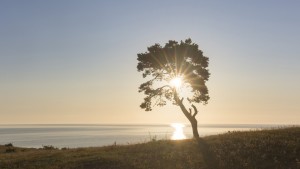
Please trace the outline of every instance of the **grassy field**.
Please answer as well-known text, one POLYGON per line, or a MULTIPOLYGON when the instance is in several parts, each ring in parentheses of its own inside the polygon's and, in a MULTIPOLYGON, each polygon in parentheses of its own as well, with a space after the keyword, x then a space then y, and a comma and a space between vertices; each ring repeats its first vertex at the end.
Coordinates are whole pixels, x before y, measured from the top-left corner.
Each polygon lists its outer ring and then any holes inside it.
POLYGON ((10 145, 4 145, 0 146, 0 169, 96 169, 210 169, 300 169, 300 127, 286 128, 260 131, 234 132, 201 138, 200 140, 183 140, 179 141, 163 140, 155 140, 145 143, 130 145, 116 145, 101 147, 82 148, 70 149, 56 149, 50 146, 42 149, 17 148, 10 145))

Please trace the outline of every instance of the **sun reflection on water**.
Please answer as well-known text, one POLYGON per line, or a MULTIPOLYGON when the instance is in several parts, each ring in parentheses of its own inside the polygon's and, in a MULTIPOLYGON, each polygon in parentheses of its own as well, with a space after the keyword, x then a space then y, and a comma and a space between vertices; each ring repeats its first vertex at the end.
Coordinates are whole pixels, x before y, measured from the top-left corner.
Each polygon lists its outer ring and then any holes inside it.
POLYGON ((183 124, 179 123, 172 123, 171 125, 175 130, 173 133, 172 138, 171 136, 171 140, 179 140, 186 139, 186 137, 183 132, 183 128, 185 127, 183 124))

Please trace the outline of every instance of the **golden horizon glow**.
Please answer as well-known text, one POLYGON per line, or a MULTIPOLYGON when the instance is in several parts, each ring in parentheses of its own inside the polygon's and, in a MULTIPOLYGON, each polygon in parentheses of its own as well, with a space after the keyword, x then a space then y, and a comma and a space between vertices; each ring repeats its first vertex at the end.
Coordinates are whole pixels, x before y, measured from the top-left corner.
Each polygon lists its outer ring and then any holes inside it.
POLYGON ((173 133, 173 134, 171 138, 171 140, 179 140, 186 139, 186 137, 183 132, 183 127, 185 127, 183 124, 179 123, 172 123, 171 125, 175 130, 173 133))
POLYGON ((182 78, 177 76, 178 77, 173 77, 175 78, 171 79, 170 84, 171 86, 176 88, 177 89, 181 87, 182 83, 182 78))

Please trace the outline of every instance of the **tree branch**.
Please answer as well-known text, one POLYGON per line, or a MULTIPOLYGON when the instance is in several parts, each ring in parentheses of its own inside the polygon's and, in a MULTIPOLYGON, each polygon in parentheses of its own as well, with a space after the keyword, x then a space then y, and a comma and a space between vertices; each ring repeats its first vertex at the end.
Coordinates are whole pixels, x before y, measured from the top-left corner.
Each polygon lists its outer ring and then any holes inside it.
MULTIPOLYGON (((163 86, 153 90, 152 91, 148 96, 148 98, 150 101, 153 97, 160 96, 161 99, 163 93, 161 92, 157 92, 160 91, 165 87, 171 87, 169 85, 165 85, 163 86)), ((157 102, 153 105, 155 105, 159 102, 157 102)))
POLYGON ((160 90, 164 88, 164 87, 168 87, 172 89, 173 88, 169 85, 165 85, 161 87, 160 87, 154 90, 160 90))
POLYGON ((157 79, 157 78, 160 74, 159 73, 152 79, 148 81, 151 82, 152 82, 157 79))
POLYGON ((198 114, 198 111, 196 107, 192 104, 192 106, 194 110, 193 118, 194 117, 198 114))
POLYGON ((168 85, 166 86, 168 86, 173 90, 174 94, 174 99, 177 104, 182 104, 184 99, 183 96, 180 100, 177 93, 175 89, 168 85))

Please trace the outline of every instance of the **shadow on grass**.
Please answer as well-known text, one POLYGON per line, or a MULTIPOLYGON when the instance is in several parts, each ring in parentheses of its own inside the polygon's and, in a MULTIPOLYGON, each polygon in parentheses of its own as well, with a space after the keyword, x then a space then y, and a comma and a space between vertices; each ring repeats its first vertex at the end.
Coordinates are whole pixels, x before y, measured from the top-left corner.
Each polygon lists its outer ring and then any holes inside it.
POLYGON ((219 166, 217 161, 214 155, 210 149, 208 144, 201 138, 198 138, 197 140, 199 151, 202 153, 203 157, 204 160, 207 165, 208 169, 219 169, 219 166))

